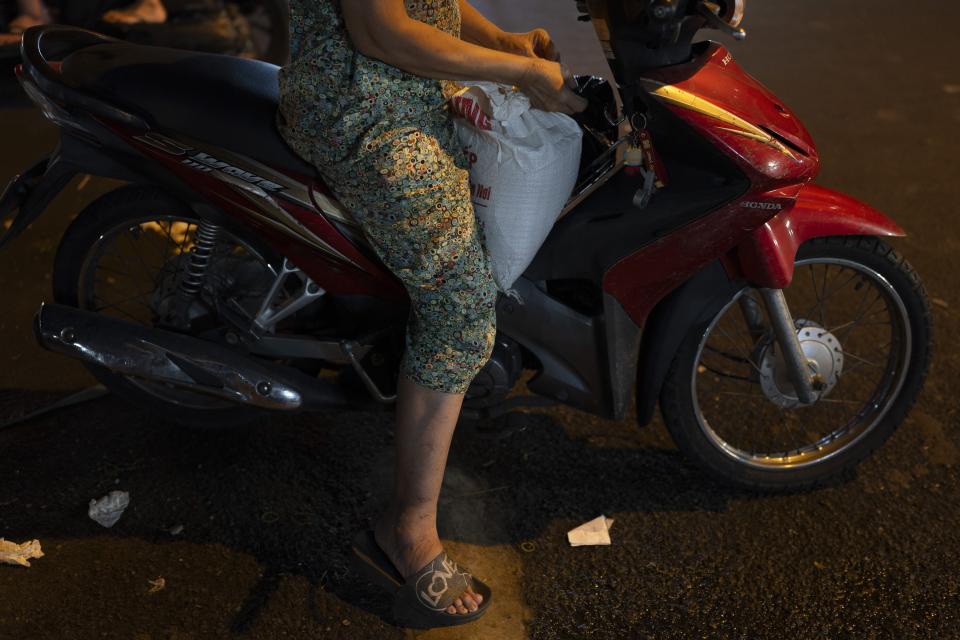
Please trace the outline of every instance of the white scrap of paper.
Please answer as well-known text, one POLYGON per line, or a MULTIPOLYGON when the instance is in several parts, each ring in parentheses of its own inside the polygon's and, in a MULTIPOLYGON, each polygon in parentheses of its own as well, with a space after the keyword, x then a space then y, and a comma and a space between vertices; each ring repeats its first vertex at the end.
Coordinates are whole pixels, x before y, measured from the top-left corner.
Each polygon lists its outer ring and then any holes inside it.
POLYGON ((150 587, 148 590, 148 593, 155 593, 160 591, 164 589, 166 585, 165 579, 161 576, 153 580, 147 580, 150 587))
POLYGON ((0 564, 9 564, 30 567, 29 559, 39 558, 45 556, 42 551, 40 542, 36 539, 20 544, 16 543, 0 538, 0 564))
POLYGON ((89 517, 101 525, 107 528, 111 527, 118 521, 130 502, 129 493, 115 490, 99 499, 91 499, 88 512, 89 517))
POLYGON ((574 547, 583 546, 610 545, 611 541, 609 534, 609 528, 613 526, 614 520, 601 515, 596 518, 577 527, 569 531, 567 535, 570 545, 574 547))

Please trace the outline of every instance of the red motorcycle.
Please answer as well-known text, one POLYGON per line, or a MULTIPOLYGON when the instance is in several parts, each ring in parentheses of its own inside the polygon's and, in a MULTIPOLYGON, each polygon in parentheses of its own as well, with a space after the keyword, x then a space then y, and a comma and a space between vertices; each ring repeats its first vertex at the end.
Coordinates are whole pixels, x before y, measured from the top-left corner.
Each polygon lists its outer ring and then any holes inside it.
MULTIPOLYGON (((467 392, 464 413, 489 417, 523 405, 562 403, 614 420, 627 417, 633 398, 639 423, 650 423, 658 401, 671 436, 690 459, 723 479, 754 489, 793 489, 813 486, 848 470, 885 441, 904 419, 921 390, 931 355, 931 320, 926 294, 915 271, 882 237, 905 235, 897 223, 866 205, 812 183, 819 165, 815 144, 795 114, 738 66, 729 50, 713 42, 692 43, 699 29, 714 28, 742 37, 743 0, 594 0, 578 3, 605 43, 618 88, 593 77, 578 79, 591 107, 578 117, 585 134, 581 175, 568 207, 516 288, 522 300, 500 298, 495 353, 467 392), (529 395, 510 395, 526 369, 529 395)), ((61 240, 53 274, 54 300, 37 313, 36 333, 43 347, 82 360, 109 390, 143 407, 192 425, 233 425, 262 410, 284 412, 392 402, 408 304, 403 287, 380 263, 360 230, 312 168, 289 150, 274 128, 278 67, 262 62, 125 43, 76 28, 50 26, 31 29, 24 36, 18 76, 25 91, 62 132, 59 148, 11 182, 0 201, 0 217, 14 215, 0 244, 19 235, 76 173, 96 174, 129 182, 80 211, 61 240)))

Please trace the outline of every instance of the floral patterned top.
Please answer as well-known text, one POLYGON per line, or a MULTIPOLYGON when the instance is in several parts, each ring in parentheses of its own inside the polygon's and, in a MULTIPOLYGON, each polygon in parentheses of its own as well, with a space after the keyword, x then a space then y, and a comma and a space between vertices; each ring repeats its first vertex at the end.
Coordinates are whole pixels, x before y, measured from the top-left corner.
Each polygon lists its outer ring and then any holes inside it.
MULTIPOLYGON (((445 108, 449 84, 408 73, 381 61, 367 57, 357 51, 350 41, 340 9, 340 0, 290 0, 291 18, 291 62, 280 71, 280 104, 278 125, 285 139, 301 156, 316 165, 322 166, 342 161, 359 152, 358 144, 362 138, 403 125, 417 125, 432 119, 445 108)), ((404 0, 408 16, 459 37, 461 18, 458 0, 404 0)))

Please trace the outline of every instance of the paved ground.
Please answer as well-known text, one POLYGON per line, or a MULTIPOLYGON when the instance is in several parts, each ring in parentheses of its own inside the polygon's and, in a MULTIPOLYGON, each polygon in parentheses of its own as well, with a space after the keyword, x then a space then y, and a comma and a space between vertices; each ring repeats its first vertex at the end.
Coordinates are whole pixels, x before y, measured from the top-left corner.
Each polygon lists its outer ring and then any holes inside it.
MULTIPOLYGON (((413 634, 384 625, 376 615, 380 601, 349 572, 344 544, 374 513, 383 490, 391 436, 388 414, 349 412, 271 419, 244 433, 187 433, 106 398, 0 434, 0 536, 15 540, 39 538, 47 555, 28 569, 0 567, 0 638, 398 638, 942 638, 960 638, 959 434, 956 388, 960 334, 960 224, 956 222, 960 80, 952 52, 960 8, 935 0, 830 3, 830 7, 785 0, 769 0, 749 5, 750 38, 733 49, 740 62, 776 90, 805 120, 820 144, 824 166, 821 182, 864 199, 900 220, 911 236, 897 243, 923 275, 935 304, 936 356, 926 391, 906 425, 845 484, 803 495, 767 497, 728 491, 684 465, 659 422, 644 430, 562 409, 517 414, 489 424, 465 425, 457 432, 443 498, 443 533, 453 551, 496 588, 496 605, 487 618, 466 630, 413 634), (132 504, 118 525, 106 531, 86 518, 86 502, 117 487, 131 492, 132 504), (601 513, 616 519, 611 548, 567 548, 564 531, 601 513), (160 577, 166 588, 151 594, 149 581, 160 577)), ((38 303, 49 298, 49 268, 59 234, 71 215, 109 185, 78 181, 58 200, 54 212, 0 256, 0 284, 5 295, 0 316, 0 417, 12 416, 90 383, 80 367, 35 348, 28 323, 38 303)), ((580 71, 603 66, 588 32, 552 0, 483 3, 520 29, 541 22, 555 29, 567 59, 580 71)), ((0 111, 0 181, 55 144, 52 132, 32 110, 13 106, 0 111)))

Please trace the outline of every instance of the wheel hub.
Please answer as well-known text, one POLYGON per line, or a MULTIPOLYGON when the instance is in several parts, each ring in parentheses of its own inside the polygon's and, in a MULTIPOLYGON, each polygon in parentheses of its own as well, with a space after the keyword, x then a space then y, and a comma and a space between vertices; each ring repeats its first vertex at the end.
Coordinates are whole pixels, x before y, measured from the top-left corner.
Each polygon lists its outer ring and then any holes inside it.
MULTIPOLYGON (((844 359, 842 346, 838 338, 814 322, 801 320, 797 334, 801 348, 813 377, 816 400, 827 396, 836 385, 842 372, 844 359)), ((787 365, 772 340, 765 346, 759 359, 760 365, 760 384, 764 394, 768 399, 783 408, 792 408, 805 405, 798 398, 787 371, 787 365)))

